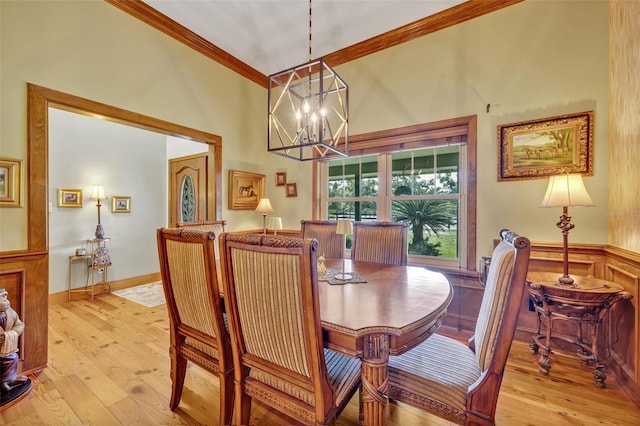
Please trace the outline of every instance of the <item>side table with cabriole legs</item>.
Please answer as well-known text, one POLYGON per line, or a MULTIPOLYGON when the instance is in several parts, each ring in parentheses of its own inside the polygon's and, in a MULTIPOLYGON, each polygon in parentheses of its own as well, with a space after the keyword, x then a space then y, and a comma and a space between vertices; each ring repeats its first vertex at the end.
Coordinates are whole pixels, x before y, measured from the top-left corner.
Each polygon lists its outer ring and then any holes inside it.
POLYGON ((591 277, 572 276, 575 280, 574 286, 557 285, 558 274, 552 273, 529 273, 527 281, 529 296, 537 316, 538 324, 537 331, 530 346, 533 354, 538 354, 540 348, 544 349, 538 361, 540 373, 548 375, 551 368, 552 339, 559 339, 577 345, 577 352, 575 357, 594 367, 594 376, 595 384, 601 388, 605 387, 606 376, 600 355, 598 339, 600 332, 600 327, 612 306, 622 300, 631 299, 632 295, 617 284, 604 280, 591 277), (554 333, 554 324, 560 321, 577 323, 577 336, 568 336, 554 333), (589 336, 583 336, 583 325, 589 329, 589 336))

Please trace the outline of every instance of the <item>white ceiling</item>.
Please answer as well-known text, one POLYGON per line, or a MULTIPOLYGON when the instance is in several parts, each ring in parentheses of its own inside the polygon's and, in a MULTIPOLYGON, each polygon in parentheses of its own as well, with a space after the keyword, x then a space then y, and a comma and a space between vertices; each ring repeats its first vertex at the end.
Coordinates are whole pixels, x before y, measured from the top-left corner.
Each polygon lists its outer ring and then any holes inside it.
MULTIPOLYGON (((309 2, 305 0, 143 0, 150 6, 263 74, 268 75, 305 63, 309 60, 309 2)), ((312 4, 312 60, 460 4, 466 0, 314 0, 312 4)))

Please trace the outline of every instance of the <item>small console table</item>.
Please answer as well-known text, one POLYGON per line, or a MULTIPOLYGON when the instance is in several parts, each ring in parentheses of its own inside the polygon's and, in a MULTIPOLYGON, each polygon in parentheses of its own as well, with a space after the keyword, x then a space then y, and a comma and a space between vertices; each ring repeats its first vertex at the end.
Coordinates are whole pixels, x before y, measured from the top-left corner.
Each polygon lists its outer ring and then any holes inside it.
POLYGON ((584 365, 594 365, 594 378, 596 386, 605 388, 606 375, 599 354, 598 343, 599 327, 613 305, 621 300, 633 298, 631 294, 615 283, 593 277, 579 276, 572 276, 575 280, 574 286, 562 286, 557 283, 559 273, 540 273, 536 272, 528 274, 527 281, 529 297, 537 314, 538 324, 537 331, 530 346, 532 354, 538 354, 540 348, 544 349, 538 361, 539 369, 542 374, 548 375, 551 367, 552 339, 559 339, 577 345, 577 352, 575 357, 582 360, 584 365), (553 335, 555 321, 569 321, 577 323, 578 336, 553 335), (587 341, 583 341, 583 329, 585 325, 589 328, 590 334, 587 341))
POLYGON ((68 294, 68 300, 71 301, 71 293, 77 292, 90 294, 92 300, 95 295, 97 295, 109 292, 111 287, 108 281, 108 269, 111 265, 111 259, 106 245, 110 238, 104 238, 100 239, 88 239, 87 241, 91 246, 91 250, 89 254, 83 255, 74 255, 68 256, 69 261, 68 294), (74 288, 72 284, 72 267, 75 261, 85 260, 88 274, 91 270, 91 282, 89 283, 88 275, 84 287, 74 288), (100 280, 96 280, 95 273, 102 276, 100 280), (96 286, 100 286, 96 291, 96 286))

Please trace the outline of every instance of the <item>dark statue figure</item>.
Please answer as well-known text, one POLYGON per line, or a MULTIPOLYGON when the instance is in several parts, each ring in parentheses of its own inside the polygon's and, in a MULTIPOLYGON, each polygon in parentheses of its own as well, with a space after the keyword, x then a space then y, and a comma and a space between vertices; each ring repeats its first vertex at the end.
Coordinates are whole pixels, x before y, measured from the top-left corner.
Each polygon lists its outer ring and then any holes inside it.
POLYGON ((19 357, 18 356, 18 340, 24 329, 24 324, 12 308, 8 298, 8 292, 4 289, 0 289, 0 407, 4 406, 14 401, 23 396, 31 389, 31 380, 25 376, 17 375, 19 357))

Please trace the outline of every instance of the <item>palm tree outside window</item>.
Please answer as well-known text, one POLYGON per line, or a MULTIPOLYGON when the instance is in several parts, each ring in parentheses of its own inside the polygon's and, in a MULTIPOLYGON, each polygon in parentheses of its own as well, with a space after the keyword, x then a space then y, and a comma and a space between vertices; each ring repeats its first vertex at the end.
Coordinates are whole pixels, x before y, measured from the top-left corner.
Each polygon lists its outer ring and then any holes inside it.
MULTIPOLYGON (((379 220, 405 222, 409 224, 409 247, 410 262, 425 263, 435 260, 456 266, 460 264, 460 226, 464 221, 461 206, 463 200, 460 193, 461 181, 460 165, 465 146, 461 144, 452 144, 404 151, 334 160, 328 162, 326 215, 328 219, 347 218, 358 221, 379 220)), ((351 241, 348 236, 347 247, 351 241)))

